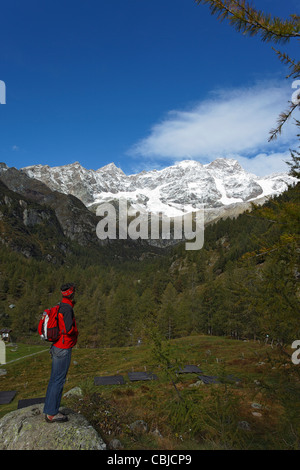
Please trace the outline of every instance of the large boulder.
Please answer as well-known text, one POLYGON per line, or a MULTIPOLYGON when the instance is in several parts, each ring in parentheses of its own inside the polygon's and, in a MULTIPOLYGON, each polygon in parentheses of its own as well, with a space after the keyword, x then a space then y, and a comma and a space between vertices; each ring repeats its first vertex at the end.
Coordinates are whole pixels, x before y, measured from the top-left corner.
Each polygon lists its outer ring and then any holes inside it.
POLYGON ((43 404, 31 406, 14 411, 7 414, 0 420, 0 450, 106 450, 106 445, 94 428, 90 425, 84 416, 80 415, 69 409, 60 409, 63 413, 68 415, 69 421, 62 423, 46 423, 43 412, 43 404))

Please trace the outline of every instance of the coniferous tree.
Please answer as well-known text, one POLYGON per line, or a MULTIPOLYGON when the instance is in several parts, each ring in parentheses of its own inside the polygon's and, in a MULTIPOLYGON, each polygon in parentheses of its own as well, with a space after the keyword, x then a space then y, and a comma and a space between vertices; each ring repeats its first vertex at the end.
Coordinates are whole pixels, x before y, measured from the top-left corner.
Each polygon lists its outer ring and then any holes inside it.
MULTIPOLYGON (((290 170, 289 173, 290 175, 299 179, 300 179, 300 152, 297 150, 290 150, 291 157, 291 161, 287 161, 286 163, 290 166, 290 170)), ((298 119, 296 122, 298 127, 300 127, 300 122, 298 119)), ((300 134, 298 134, 298 139, 300 136, 300 134)))
MULTIPOLYGON (((296 14, 291 14, 289 19, 283 19, 264 12, 256 8, 246 0, 196 0, 196 3, 208 4, 212 14, 217 16, 220 21, 227 19, 236 30, 244 35, 259 36, 263 42, 270 42, 276 44, 280 43, 285 44, 292 39, 300 40, 300 16, 296 14)), ((275 139, 281 132, 283 126, 293 113, 300 105, 300 92, 297 99, 290 102, 288 109, 279 115, 276 127, 270 131, 270 136, 269 140, 275 139)), ((280 60, 289 67, 290 74, 286 77, 296 79, 300 77, 300 62, 292 58, 286 53, 280 51, 273 48, 280 60)))
POLYGON ((160 309, 158 313, 158 319, 157 319, 160 331, 168 340, 174 337, 174 332, 176 321, 177 294, 176 290, 173 285, 169 282, 162 296, 161 301, 161 305, 160 309))
POLYGON ((285 344, 289 343, 298 338, 300 331, 299 299, 298 284, 297 267, 299 267, 299 254, 298 249, 295 243, 292 242, 275 251, 270 255, 267 263, 263 270, 261 282, 257 284, 257 299, 256 306, 261 318, 261 328, 264 333, 269 335, 271 340, 285 344))
POLYGON ((134 309, 134 298, 132 294, 131 286, 127 286, 126 283, 118 285, 115 291, 111 292, 107 304, 107 333, 110 346, 123 346, 128 345, 131 341, 131 337, 133 329, 132 321, 134 309))

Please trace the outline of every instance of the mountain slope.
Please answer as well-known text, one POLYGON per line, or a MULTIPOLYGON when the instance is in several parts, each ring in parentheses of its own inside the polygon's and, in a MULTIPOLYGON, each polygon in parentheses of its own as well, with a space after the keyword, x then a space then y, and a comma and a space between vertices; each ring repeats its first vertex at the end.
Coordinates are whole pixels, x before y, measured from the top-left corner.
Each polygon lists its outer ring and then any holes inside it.
POLYGON ((10 190, 0 179, 0 242, 13 250, 21 253, 27 258, 33 257, 39 259, 44 259, 51 262, 60 264, 65 256, 66 252, 69 248, 69 244, 64 235, 60 225, 52 209, 33 202, 17 193, 10 190))
POLYGON ((95 215, 91 213, 79 199, 72 195, 63 194, 62 192, 52 190, 45 184, 37 179, 29 178, 26 173, 20 171, 15 168, 8 168, 2 164, 0 171, 0 179, 10 190, 15 192, 31 201, 44 205, 53 209, 60 225, 64 235, 70 239, 75 241, 84 246, 90 244, 100 244, 100 240, 96 236, 96 227, 98 219, 95 215))
POLYGON ((66 252, 75 253, 79 247, 72 246, 72 242, 86 248, 86 255, 95 256, 98 260, 120 258, 138 258, 142 255, 146 256, 150 253, 158 253, 159 249, 154 246, 150 246, 147 241, 123 240, 100 240, 96 234, 96 230, 99 218, 84 205, 82 201, 73 195, 51 190, 45 183, 34 178, 30 178, 26 173, 15 168, 9 168, 2 162, 0 168, 0 242, 8 245, 16 251, 20 251, 27 257, 39 257, 49 255, 48 259, 53 261, 59 258, 59 262, 64 262, 66 252), (62 250, 53 250, 51 246, 58 247, 62 242, 62 250), (10 201, 14 201, 13 206, 10 201))

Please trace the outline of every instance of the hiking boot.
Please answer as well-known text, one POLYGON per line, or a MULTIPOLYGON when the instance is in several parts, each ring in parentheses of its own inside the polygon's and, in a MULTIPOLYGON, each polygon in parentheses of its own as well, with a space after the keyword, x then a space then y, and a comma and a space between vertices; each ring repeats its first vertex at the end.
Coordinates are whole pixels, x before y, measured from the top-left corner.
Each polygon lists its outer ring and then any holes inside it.
POLYGON ((67 416, 62 414, 63 413, 56 413, 58 414, 51 416, 53 415, 45 415, 45 420, 49 423, 57 422, 60 423, 60 422, 64 422, 68 421, 68 417, 67 416))

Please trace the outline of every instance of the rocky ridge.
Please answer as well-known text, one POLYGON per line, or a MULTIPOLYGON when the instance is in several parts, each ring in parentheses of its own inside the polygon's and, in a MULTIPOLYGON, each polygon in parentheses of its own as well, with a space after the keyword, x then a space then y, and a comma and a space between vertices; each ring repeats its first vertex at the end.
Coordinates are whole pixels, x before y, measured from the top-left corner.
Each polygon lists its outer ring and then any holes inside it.
POLYGON ((263 200, 267 197, 280 194, 297 180, 284 172, 262 177, 246 172, 236 160, 232 159, 219 158, 204 166, 197 161, 187 160, 161 170, 143 171, 137 174, 127 175, 112 163, 96 170, 82 168, 79 162, 58 167, 51 167, 47 165, 36 165, 23 168, 22 172, 46 184, 51 189, 67 194, 72 194, 78 198, 89 208, 102 202, 117 199, 121 197, 126 198, 133 207, 141 207, 148 212, 161 212, 168 216, 179 215, 183 210, 192 210, 204 204, 205 210, 220 209, 234 204, 242 205, 251 201, 263 200))

